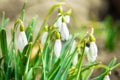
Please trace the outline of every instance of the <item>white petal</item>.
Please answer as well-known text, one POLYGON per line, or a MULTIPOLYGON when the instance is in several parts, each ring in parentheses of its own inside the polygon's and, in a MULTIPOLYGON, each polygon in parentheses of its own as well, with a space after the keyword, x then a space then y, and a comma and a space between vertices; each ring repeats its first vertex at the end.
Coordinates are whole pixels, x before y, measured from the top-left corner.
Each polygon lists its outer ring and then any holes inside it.
POLYGON ((25 32, 20 32, 19 36, 18 37, 18 47, 21 52, 22 52, 24 47, 28 44, 27 38, 25 32))
POLYGON ((89 49, 86 45, 84 53, 87 55, 89 53, 89 49))
POLYGON ((64 17, 67 23, 71 22, 70 21, 70 16, 69 15, 65 15, 64 17))
POLYGON ((110 80, 110 78, 107 74, 107 76, 105 76, 103 80, 110 80))
POLYGON ((62 17, 61 15, 55 23, 54 26, 57 27, 58 27, 58 31, 60 32, 62 24, 62 17))
POLYGON ((48 32, 44 32, 41 38, 41 44, 44 46, 45 43, 48 35, 48 32))
POLYGON ((71 53, 73 53, 76 47, 76 41, 74 40, 72 44, 72 46, 70 52, 71 53))
POLYGON ((73 61, 72 63, 75 67, 77 65, 78 59, 78 53, 76 53, 73 58, 73 61))
POLYGON ((90 42, 90 44, 89 53, 87 55, 88 61, 93 62, 96 60, 97 56, 97 51, 98 53, 97 47, 95 43, 96 42, 90 42))
POLYGON ((62 23, 61 31, 60 32, 62 40, 68 40, 69 38, 69 31, 67 27, 67 24, 66 23, 62 23))
POLYGON ((54 48, 54 52, 57 58, 59 58, 61 52, 62 46, 61 40, 59 39, 58 38, 55 42, 54 48))

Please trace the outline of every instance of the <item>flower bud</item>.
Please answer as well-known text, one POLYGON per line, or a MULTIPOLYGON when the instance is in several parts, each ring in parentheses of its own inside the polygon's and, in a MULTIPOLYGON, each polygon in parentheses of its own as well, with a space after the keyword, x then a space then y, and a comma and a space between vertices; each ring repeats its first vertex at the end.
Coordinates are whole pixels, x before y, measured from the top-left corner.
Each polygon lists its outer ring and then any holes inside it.
POLYGON ((60 39, 56 39, 54 46, 54 52, 57 58, 59 58, 61 52, 62 46, 61 40, 60 39))
POLYGON ((45 43, 48 35, 48 33, 49 32, 45 31, 42 36, 41 39, 41 44, 44 46, 45 43))
POLYGON ((110 79, 109 75, 106 75, 103 80, 110 80, 110 79))

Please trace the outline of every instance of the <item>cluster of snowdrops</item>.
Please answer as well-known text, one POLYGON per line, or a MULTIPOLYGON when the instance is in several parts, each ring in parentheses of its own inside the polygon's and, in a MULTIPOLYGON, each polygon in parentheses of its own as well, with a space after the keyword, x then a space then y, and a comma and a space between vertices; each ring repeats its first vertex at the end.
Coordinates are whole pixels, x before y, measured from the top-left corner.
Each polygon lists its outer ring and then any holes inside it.
POLYGON ((92 75, 94 71, 94 69, 103 68, 103 70, 99 75, 94 78, 91 79, 94 80, 110 80, 110 75, 112 70, 120 66, 119 62, 117 65, 116 60, 116 58, 113 58, 108 65, 105 65, 101 63, 96 61, 97 55, 98 55, 98 51, 95 38, 94 35, 94 30, 92 27, 90 32, 83 33, 82 35, 79 31, 79 33, 72 34, 69 32, 68 25, 70 22, 70 17, 72 13, 71 9, 65 12, 62 8, 63 3, 59 3, 54 5, 51 8, 43 21, 43 22, 36 37, 33 37, 34 33, 34 31, 37 21, 38 17, 34 17, 29 23, 27 28, 25 30, 24 25, 24 7, 20 14, 20 17, 16 20, 14 24, 14 28, 12 30, 12 38, 10 43, 8 46, 7 37, 7 36, 5 28, 8 22, 8 19, 6 19, 3 14, 2 21, 2 22, 0 26, 0 48, 1 46, 0 55, 0 79, 3 80, 15 79, 16 80, 33 80, 37 79, 44 80, 75 80, 90 80, 92 75), (58 13, 55 20, 53 20, 53 24, 52 24, 48 26, 47 21, 48 21, 50 16, 54 11, 57 7, 58 13), (87 63, 83 63, 83 58, 87 58, 87 63), (18 37, 16 35, 17 30, 19 30, 20 31, 18 37))

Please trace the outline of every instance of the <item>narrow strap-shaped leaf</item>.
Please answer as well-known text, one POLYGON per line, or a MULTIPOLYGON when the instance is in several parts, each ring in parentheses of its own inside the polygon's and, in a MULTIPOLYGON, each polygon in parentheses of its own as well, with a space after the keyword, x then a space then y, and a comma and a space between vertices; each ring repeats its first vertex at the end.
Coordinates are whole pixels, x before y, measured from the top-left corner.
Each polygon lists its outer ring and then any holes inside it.
POLYGON ((24 3, 20 13, 20 18, 24 23, 25 11, 26 3, 24 3))
POLYGON ((56 74, 60 67, 60 60, 59 58, 53 66, 49 73, 48 78, 48 80, 53 80, 56 75, 56 74))
POLYGON ((4 29, 9 21, 9 19, 7 18, 5 18, 5 12, 3 12, 2 17, 2 23, 0 25, 0 31, 3 27, 4 29))
POLYGON ((32 79, 33 75, 32 77, 33 71, 32 67, 27 74, 26 79, 24 80, 32 80, 32 79))
POLYGON ((32 19, 29 23, 27 28, 25 32, 26 32, 27 38, 29 42, 31 41, 33 34, 33 32, 36 26, 38 19, 38 17, 36 17, 32 18, 32 19))
POLYGON ((1 46, 2 54, 4 58, 5 63, 7 66, 8 60, 8 49, 7 40, 6 31, 4 29, 0 31, 0 38, 1 46))
POLYGON ((115 57, 109 62, 108 66, 109 68, 113 67, 116 63, 117 59, 115 57))
POLYGON ((29 47, 26 53, 28 57, 27 60, 25 71, 25 75, 27 73, 29 69, 29 66, 30 62, 29 64, 30 60, 30 54, 32 47, 32 43, 28 43, 31 44, 27 47, 29 47))

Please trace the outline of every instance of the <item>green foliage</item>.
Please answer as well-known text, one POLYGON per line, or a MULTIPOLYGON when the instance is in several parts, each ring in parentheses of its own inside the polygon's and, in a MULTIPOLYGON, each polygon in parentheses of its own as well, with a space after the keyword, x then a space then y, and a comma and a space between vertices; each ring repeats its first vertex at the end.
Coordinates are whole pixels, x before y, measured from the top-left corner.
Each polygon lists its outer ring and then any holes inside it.
POLYGON ((113 51, 115 48, 116 44, 117 32, 114 25, 113 26, 113 21, 111 17, 109 16, 105 19, 106 33, 107 33, 106 36, 105 46, 106 48, 107 49, 111 51, 113 51))

